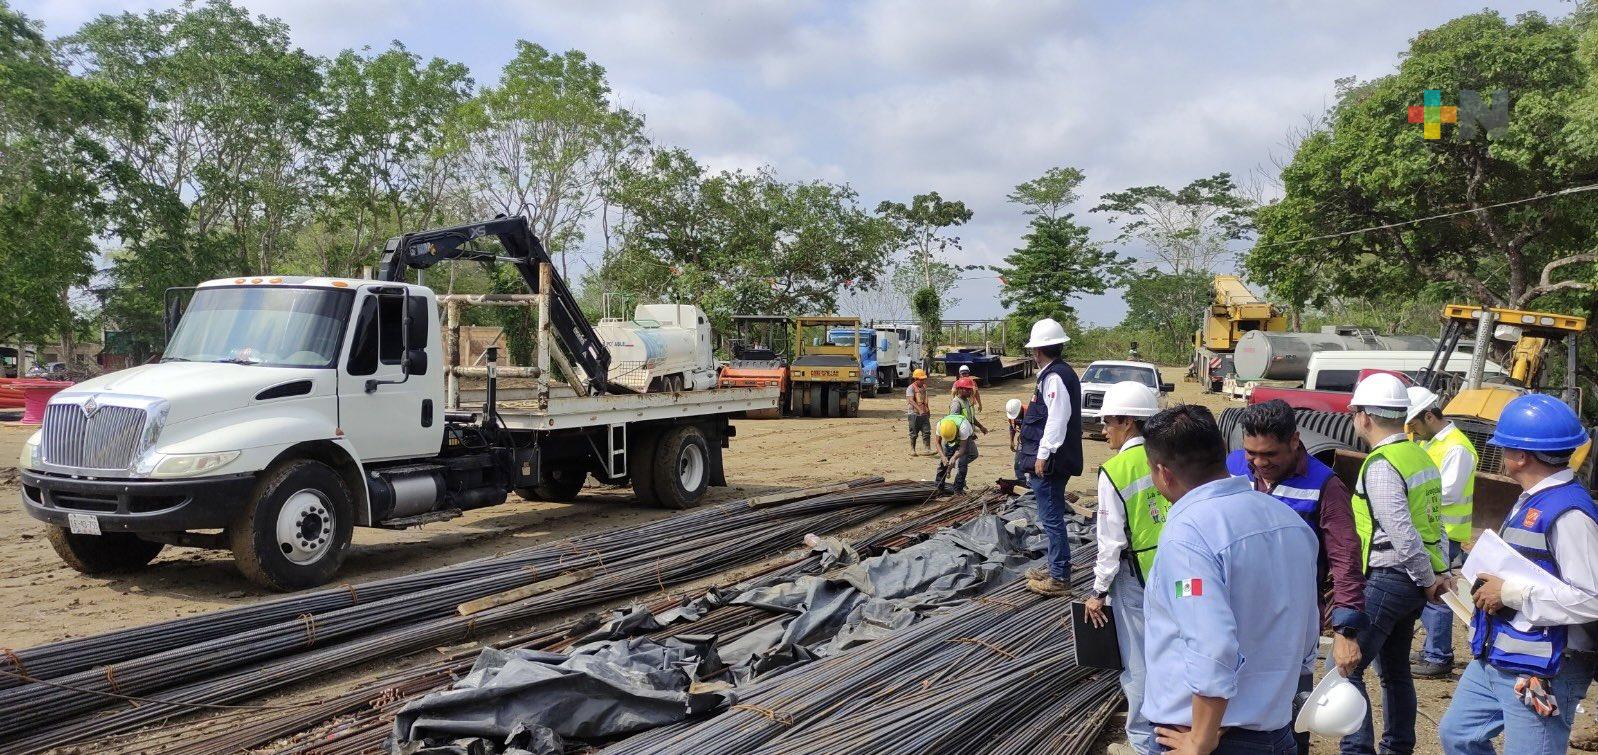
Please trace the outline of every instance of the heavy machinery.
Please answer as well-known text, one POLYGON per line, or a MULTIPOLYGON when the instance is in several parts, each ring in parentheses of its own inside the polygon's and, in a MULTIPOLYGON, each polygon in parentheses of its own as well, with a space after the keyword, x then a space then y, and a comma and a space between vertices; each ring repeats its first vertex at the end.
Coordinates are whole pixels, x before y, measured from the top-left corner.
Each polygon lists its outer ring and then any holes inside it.
POLYGON ((609 376, 612 384, 628 388, 638 393, 711 389, 718 383, 710 322, 698 306, 683 304, 638 304, 631 320, 609 317, 601 319, 595 328, 610 353, 609 376))
POLYGON ((745 416, 751 418, 779 418, 789 405, 792 318, 768 315, 736 315, 732 317, 734 334, 726 346, 730 359, 719 368, 718 385, 723 388, 778 388, 779 400, 776 407, 746 412, 745 416))
MULTIPOLYGON (((1586 318, 1553 313, 1452 304, 1443 307, 1443 333, 1430 364, 1420 375, 1421 384, 1442 396, 1443 415, 1470 438, 1479 455, 1474 513, 1476 527, 1496 527, 1519 495, 1519 489, 1513 481, 1500 475, 1501 450, 1487 443, 1506 403, 1527 392, 1557 392, 1580 416, 1582 393, 1576 381, 1579 338, 1587 328, 1586 318), (1442 355, 1453 351, 1466 338, 1473 340, 1472 362, 1463 375, 1451 373, 1441 368, 1442 355), (1544 380, 1545 354, 1550 343, 1560 343, 1565 360, 1561 385, 1550 385, 1544 380), (1506 372, 1490 375, 1486 369, 1490 351, 1506 352, 1506 372)), ((1571 465, 1590 484, 1590 441, 1573 455, 1571 465)))
POLYGON ((861 383, 862 395, 866 397, 875 397, 880 390, 886 390, 889 386, 882 381, 878 358, 878 343, 879 331, 867 328, 830 328, 827 333, 828 340, 835 345, 858 344, 861 362, 861 383))
POLYGON ((463 510, 504 503, 511 491, 531 499, 571 500, 590 475, 609 484, 631 484, 640 501, 671 508, 694 507, 710 485, 726 485, 721 452, 735 432, 728 420, 777 405, 775 388, 732 388, 673 393, 618 392, 609 375, 610 356, 523 216, 405 234, 387 242, 380 279, 268 276, 219 279, 200 283, 187 303, 169 299, 169 337, 160 362, 115 372, 70 387, 49 400, 41 430, 24 443, 20 458, 22 508, 47 524, 47 537, 63 561, 82 572, 101 573, 141 570, 167 545, 229 549, 246 577, 273 589, 302 589, 332 580, 350 547, 354 526, 404 528, 460 516, 463 510), (513 306, 537 310, 534 366, 499 366, 491 348, 484 366, 460 364, 460 340, 465 306, 513 306), (527 294, 441 295, 406 280, 408 273, 451 259, 510 264, 527 284, 527 294))
POLYGON ((794 317, 793 340, 794 355, 790 368, 789 412, 798 416, 823 417, 857 417, 862 385, 862 366, 859 341, 860 321, 859 317, 817 316, 794 317), (854 329, 854 337, 845 343, 835 343, 827 337, 832 328, 854 329))
POLYGON ((1219 391, 1226 375, 1231 372, 1233 354, 1244 334, 1254 331, 1287 331, 1288 323, 1281 309, 1258 296, 1245 286, 1239 277, 1231 275, 1216 275, 1211 282, 1211 302, 1205 311, 1201 326, 1194 334, 1194 358, 1189 370, 1189 378, 1198 380, 1206 392, 1219 391))

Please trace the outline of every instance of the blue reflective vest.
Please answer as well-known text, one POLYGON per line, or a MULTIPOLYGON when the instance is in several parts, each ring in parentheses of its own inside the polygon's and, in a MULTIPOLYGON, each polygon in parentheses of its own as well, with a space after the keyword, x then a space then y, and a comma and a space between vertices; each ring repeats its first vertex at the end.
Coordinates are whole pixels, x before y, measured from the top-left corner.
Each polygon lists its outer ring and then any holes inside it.
POLYGON ((1072 413, 1068 420, 1064 441, 1048 460, 1049 477, 1080 476, 1083 470, 1081 434, 1081 391, 1079 381, 1074 371, 1063 359, 1056 359, 1038 374, 1033 398, 1020 419, 1017 459, 1023 468, 1029 469, 1034 465, 1047 422, 1048 413, 1041 387, 1046 377, 1051 374, 1059 375, 1070 402, 1072 413))
MULTIPOLYGON (((1322 492, 1326 483, 1335 475, 1331 468, 1313 457, 1308 457, 1305 474, 1291 476, 1280 481, 1270 490, 1269 494, 1286 504, 1296 512, 1314 529, 1319 533, 1319 511, 1322 492)), ((1239 449, 1229 454, 1226 460, 1229 473, 1236 477, 1246 477, 1253 483, 1254 477, 1243 450, 1239 449)))
MULTIPOLYGON (((1474 656, 1503 671, 1551 677, 1558 673, 1568 637, 1569 626, 1540 626, 1526 632, 1515 629, 1509 620, 1489 615, 1478 609, 1473 616, 1471 648, 1474 656)), ((1577 512, 1598 520, 1598 508, 1585 488, 1574 481, 1540 491, 1512 510, 1499 529, 1499 534, 1508 545, 1555 577, 1560 577, 1560 570, 1548 538, 1549 528, 1566 513, 1577 512)))

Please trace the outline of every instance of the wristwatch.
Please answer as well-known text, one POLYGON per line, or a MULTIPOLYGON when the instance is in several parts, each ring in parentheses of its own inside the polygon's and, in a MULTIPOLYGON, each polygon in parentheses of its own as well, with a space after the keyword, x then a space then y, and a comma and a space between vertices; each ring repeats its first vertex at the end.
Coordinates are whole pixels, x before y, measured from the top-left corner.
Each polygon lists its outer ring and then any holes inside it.
POLYGON ((1334 627, 1333 630, 1336 634, 1349 639, 1356 639, 1358 634, 1358 629, 1350 626, 1341 626, 1339 627, 1334 627))
POLYGON ((1091 592, 1091 597, 1103 601, 1107 596, 1107 592, 1095 590, 1091 592))

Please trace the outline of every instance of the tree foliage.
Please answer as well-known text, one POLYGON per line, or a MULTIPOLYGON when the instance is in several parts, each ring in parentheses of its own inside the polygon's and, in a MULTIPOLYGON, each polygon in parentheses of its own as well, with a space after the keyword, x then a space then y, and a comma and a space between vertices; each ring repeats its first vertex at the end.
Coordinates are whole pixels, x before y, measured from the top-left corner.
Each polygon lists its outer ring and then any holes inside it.
MULTIPOLYGON (((1592 194, 1562 196, 1492 209, 1491 205, 1554 192, 1598 178, 1597 39, 1585 12, 1558 23, 1531 12, 1510 20, 1486 10, 1417 34, 1394 74, 1344 88, 1320 127, 1305 137, 1282 174, 1285 198, 1259 210, 1259 240, 1246 262, 1249 274, 1295 304, 1321 304, 1334 297, 1379 289, 1402 298, 1432 281, 1444 281, 1469 300, 1499 305, 1530 305, 1549 293, 1592 290, 1598 205, 1592 194), (1507 90, 1510 102, 1507 129, 1480 132, 1467 141, 1451 126, 1439 140, 1424 140, 1419 126, 1407 122, 1406 113, 1426 89, 1442 89, 1445 104, 1453 104, 1461 90, 1475 90, 1486 100, 1494 90, 1507 90), (1442 219, 1310 241, 1301 240, 1459 211, 1475 210, 1442 219)), ((1583 293, 1584 307, 1598 301, 1583 293)))
POLYGON ((957 302, 949 294, 959 278, 959 271, 972 267, 947 261, 944 256, 950 249, 957 251, 963 248, 959 237, 948 234, 947 230, 967 223, 974 215, 961 200, 944 200, 937 191, 914 195, 909 205, 893 201, 882 201, 875 211, 892 225, 896 250, 904 252, 907 258, 897 266, 893 279, 894 287, 908 299, 921 289, 935 289, 944 298, 943 305, 946 309, 957 302))
POLYGON ((1063 208, 1078 198, 1075 190, 1084 177, 1080 169, 1055 167, 1039 178, 1020 184, 1008 198, 1023 206, 1032 219, 1022 245, 1005 258, 1005 265, 991 268, 1000 274, 1000 303, 1028 322, 1048 317, 1063 321, 1075 312, 1070 300, 1085 294, 1097 295, 1120 285, 1122 278, 1131 271, 1131 260, 1090 240, 1089 229, 1077 223, 1063 208))
POLYGON ((1146 346, 1151 356, 1168 363, 1181 363, 1192 353, 1192 335, 1198 327, 1210 297, 1211 274, 1196 268, 1179 273, 1170 273, 1158 270, 1148 270, 1131 276, 1127 281, 1125 299, 1128 309, 1122 327, 1155 333, 1156 341, 1146 346))
POLYGON ((1229 253, 1228 243, 1243 238, 1251 229, 1251 202, 1241 194, 1229 174, 1224 172, 1196 180, 1177 190, 1161 186, 1141 186, 1106 194, 1091 211, 1106 213, 1111 223, 1121 225, 1117 243, 1142 242, 1168 273, 1183 274, 1191 271, 1214 272, 1229 253))

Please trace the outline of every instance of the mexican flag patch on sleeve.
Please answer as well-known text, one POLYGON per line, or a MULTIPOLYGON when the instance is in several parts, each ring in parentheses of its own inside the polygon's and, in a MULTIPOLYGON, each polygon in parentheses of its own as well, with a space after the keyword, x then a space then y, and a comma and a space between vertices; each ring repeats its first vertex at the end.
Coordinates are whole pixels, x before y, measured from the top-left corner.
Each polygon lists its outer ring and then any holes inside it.
POLYGON ((1193 597, 1202 596, 1203 590, 1202 579, 1198 578, 1188 578, 1190 579, 1177 580, 1175 584, 1175 593, 1177 597, 1193 597))

